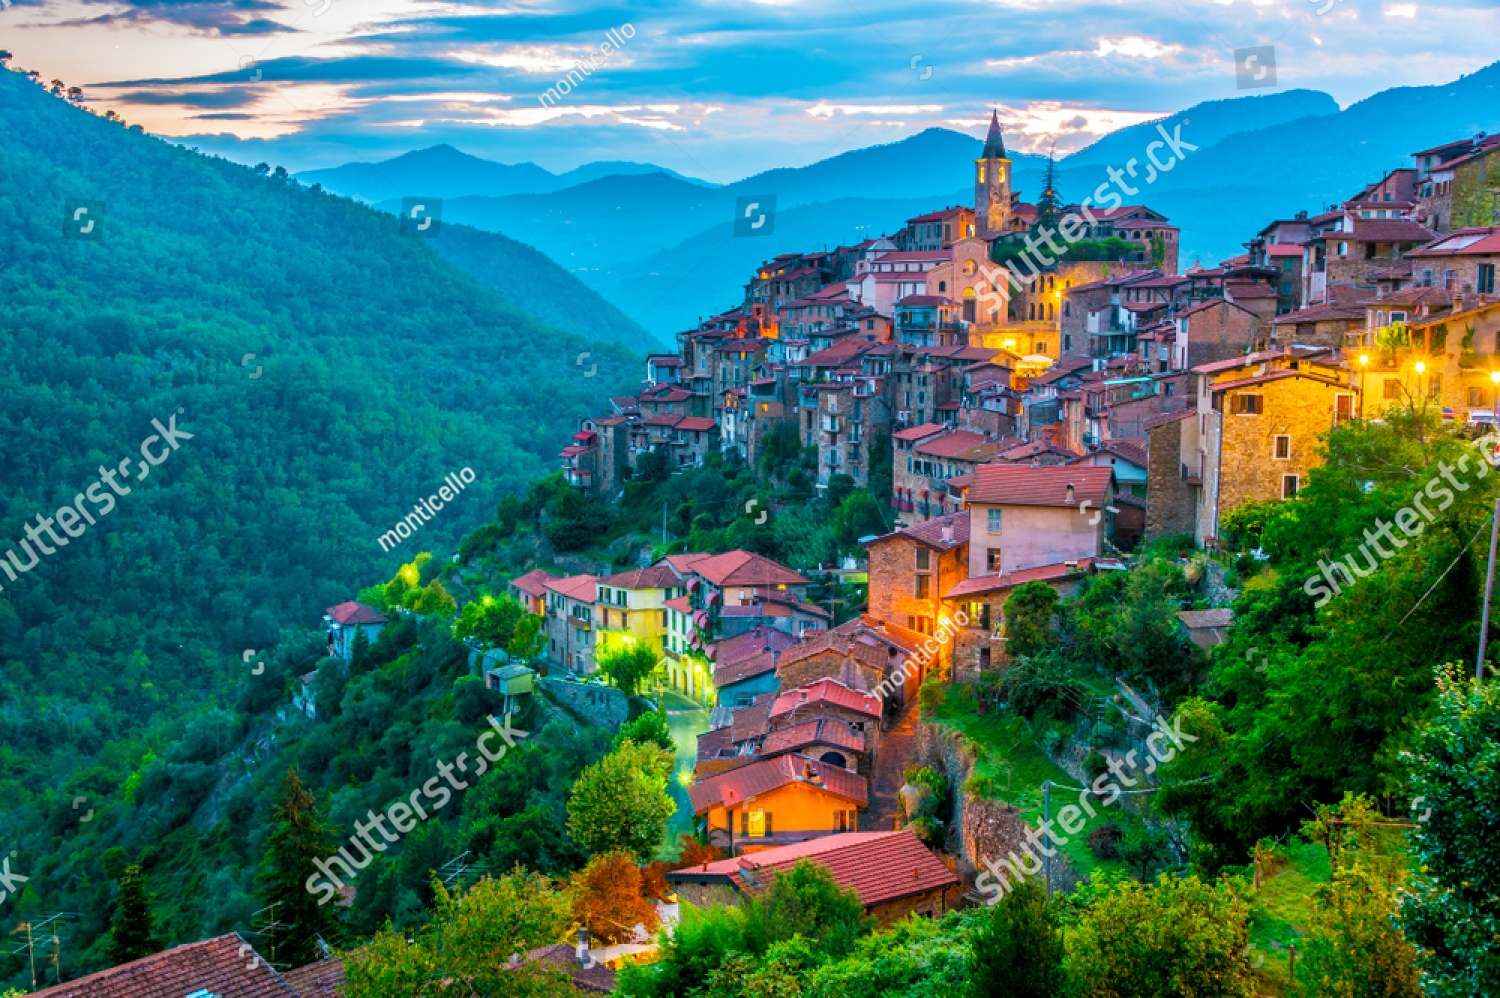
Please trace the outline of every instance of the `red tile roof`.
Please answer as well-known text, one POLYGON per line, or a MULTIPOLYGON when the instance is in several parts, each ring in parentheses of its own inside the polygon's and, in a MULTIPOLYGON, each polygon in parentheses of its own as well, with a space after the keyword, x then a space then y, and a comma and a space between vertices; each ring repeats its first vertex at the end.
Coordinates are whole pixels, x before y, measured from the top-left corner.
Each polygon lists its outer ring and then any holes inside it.
POLYGON ((1411 251, 1407 255, 1411 257, 1462 255, 1489 255, 1500 254, 1500 227, 1483 227, 1456 230, 1426 246, 1411 251))
POLYGON ((800 688, 783 692, 776 697, 771 707, 770 716, 774 718, 805 707, 826 704, 840 707, 879 718, 881 711, 880 702, 872 694, 856 691, 832 679, 824 678, 800 688))
POLYGON ((545 588, 558 593, 572 599, 593 603, 596 599, 598 578, 593 575, 581 574, 560 579, 550 580, 545 583, 545 588))
POLYGON ((936 437, 922 441, 915 446, 915 451, 936 457, 977 462, 986 460, 1009 445, 1005 442, 990 441, 982 434, 965 430, 954 430, 936 437))
POLYGON ((854 832, 824 836, 797 843, 667 873, 670 882, 725 881, 744 892, 758 892, 770 888, 776 874, 789 871, 798 861, 807 860, 825 868, 841 887, 854 890, 866 907, 960 884, 960 880, 908 830, 880 832, 854 832))
POLYGON ((1219 361, 1199 365, 1192 368, 1192 372, 1203 374, 1214 374, 1255 365, 1280 358, 1304 359, 1328 353, 1329 347, 1293 347, 1292 348, 1261 351, 1219 361))
POLYGON ((1033 581, 1049 582, 1085 575, 1096 559, 1085 558, 1077 560, 1076 564, 1058 563, 1018 570, 1008 573, 971 577, 953 586, 942 598, 947 599, 1012 588, 1033 581))
POLYGON ((657 564, 649 567, 629 570, 598 579, 597 584, 618 588, 634 590, 671 588, 680 584, 680 579, 669 565, 657 564))
POLYGON ((762 694, 750 705, 731 712, 730 739, 734 744, 765 736, 769 726, 769 712, 774 701, 774 694, 762 694))
MULTIPOLYGON (((1352 237, 1353 241, 1374 242, 1408 242, 1425 243, 1435 238, 1437 234, 1427 227, 1409 219, 1367 219, 1355 217, 1352 237)), ((1337 231, 1326 233, 1329 238, 1350 238, 1350 234, 1337 231)))
POLYGON ((348 601, 326 609, 325 614, 332 618, 335 622, 345 626, 363 624, 375 624, 384 623, 388 620, 384 614, 364 604, 354 601, 348 601))
POLYGON ((942 423, 924 423, 906 429, 897 431, 892 434, 893 438, 905 441, 911 441, 918 440, 941 433, 948 428, 942 423))
POLYGON ((705 431, 715 429, 716 423, 712 418, 704 417, 694 417, 688 416, 678 421, 675 428, 680 430, 691 431, 705 431))
POLYGON ((706 553, 683 553, 666 555, 660 560, 666 562, 681 575, 687 574, 691 565, 696 562, 711 557, 706 553))
POLYGON ((846 722, 836 718, 816 718, 769 733, 761 744, 760 753, 764 758, 818 744, 824 744, 854 752, 865 752, 866 740, 863 732, 852 730, 846 722))
POLYGON ((704 558, 691 564, 690 570, 716 586, 752 586, 807 585, 808 579, 768 558, 743 550, 736 550, 704 558))
POLYGON ((898 537, 906 537, 938 550, 950 550, 967 543, 969 532, 969 515, 967 511, 961 511, 932 519, 917 525, 900 529, 876 538, 871 544, 878 543, 898 537))
POLYGON ((289 985, 296 991, 301 998, 342 998, 344 991, 345 970, 341 960, 333 957, 318 962, 286 971, 284 976, 289 985))
POLYGON ((298 993, 235 932, 214 938, 183 945, 33 993, 48 998, 183 998, 195 992, 204 991, 227 998, 298 998, 298 993))
POLYGON ((968 493, 969 504, 1060 506, 1075 506, 1086 500, 1096 508, 1102 508, 1106 503, 1113 477, 1112 469, 1062 465, 1027 467, 1029 466, 997 464, 981 466, 974 471, 974 482, 968 493))
POLYGON ((726 663, 716 664, 713 673, 713 683, 716 689, 721 691, 728 686, 770 673, 774 673, 776 668, 777 652, 770 650, 766 650, 726 663))
POLYGON ((535 569, 512 580, 510 584, 521 591, 539 599, 545 597, 545 582, 558 578, 541 569, 535 569))
POLYGON ((854 802, 862 807, 868 802, 868 785, 865 778, 844 769, 793 754, 787 754, 757 762, 696 782, 687 791, 696 814, 702 814, 714 806, 735 807, 788 786, 802 784, 854 802))

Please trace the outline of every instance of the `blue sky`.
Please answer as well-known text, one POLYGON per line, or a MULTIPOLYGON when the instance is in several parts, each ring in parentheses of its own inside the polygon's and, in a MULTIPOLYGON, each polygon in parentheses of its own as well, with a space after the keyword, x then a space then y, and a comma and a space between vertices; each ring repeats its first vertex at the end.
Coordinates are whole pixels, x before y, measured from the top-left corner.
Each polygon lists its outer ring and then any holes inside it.
POLYGON ((1233 51, 1248 46, 1276 45, 1279 88, 1323 89, 1345 105, 1389 86, 1443 82, 1500 59, 1500 4, 1487 0, 996 0, 920 4, 904 0, 726 0, 704 3, 505 0, 432 3, 409 0, 12 0, 0 10, 0 37, 19 65, 84 87, 93 100, 154 131, 242 160, 266 159, 295 170, 387 156, 442 142, 506 163, 529 160, 558 171, 595 159, 647 160, 711 180, 729 181, 772 166, 800 165, 852 148, 890 141, 934 125, 981 134, 991 106, 999 106, 1013 148, 1072 150, 1111 130, 1205 100, 1236 96, 1233 51), (572 69, 577 85, 553 102, 540 98, 572 69))

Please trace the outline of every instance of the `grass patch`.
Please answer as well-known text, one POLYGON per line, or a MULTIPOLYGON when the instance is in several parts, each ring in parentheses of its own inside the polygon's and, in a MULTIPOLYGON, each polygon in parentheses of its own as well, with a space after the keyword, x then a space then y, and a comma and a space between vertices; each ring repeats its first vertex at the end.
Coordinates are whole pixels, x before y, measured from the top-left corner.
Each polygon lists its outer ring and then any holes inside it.
MULTIPOLYGON (((972 690, 965 686, 947 686, 938 707, 926 715, 927 719, 966 736, 976 747, 977 757, 970 788, 979 796, 1016 806, 1025 822, 1035 826, 1043 817, 1043 784, 1049 781, 1071 787, 1079 785, 1075 778, 1051 761, 1039 746, 1030 725, 1024 719, 1009 713, 979 714, 972 690)), ((1137 820, 1121 807, 1099 808, 1096 803, 1097 817, 1087 820, 1083 829, 1060 848, 1077 874, 1086 878, 1092 871, 1125 872, 1125 865, 1117 860, 1101 860, 1087 847, 1087 833, 1111 820, 1128 830, 1137 820)), ((1078 801, 1077 791, 1053 789, 1052 812, 1055 817, 1063 806, 1078 801)))

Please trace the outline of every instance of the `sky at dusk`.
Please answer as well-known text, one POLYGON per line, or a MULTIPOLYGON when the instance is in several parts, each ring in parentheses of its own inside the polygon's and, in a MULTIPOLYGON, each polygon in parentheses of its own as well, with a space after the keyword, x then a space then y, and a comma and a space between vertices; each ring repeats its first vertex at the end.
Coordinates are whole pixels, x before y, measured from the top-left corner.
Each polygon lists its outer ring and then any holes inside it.
POLYGON ((1446 82, 1500 58, 1500 5, 1494 0, 1109 0, 993 0, 920 4, 907 0, 594 3, 584 0, 431 3, 414 0, 0 0, 0 45, 14 52, 13 64, 84 87, 97 109, 111 108, 151 131, 242 160, 266 159, 295 170, 380 158, 443 142, 501 162, 533 161, 556 172, 599 159, 650 161, 707 180, 730 181, 773 166, 800 165, 852 148, 892 141, 934 125, 982 134, 991 106, 999 107, 1012 148, 1073 150, 1114 129, 1210 99, 1236 97, 1235 49, 1275 45, 1279 89, 1322 89, 1345 105, 1392 86, 1446 82), (571 69, 577 86, 542 99, 571 69))

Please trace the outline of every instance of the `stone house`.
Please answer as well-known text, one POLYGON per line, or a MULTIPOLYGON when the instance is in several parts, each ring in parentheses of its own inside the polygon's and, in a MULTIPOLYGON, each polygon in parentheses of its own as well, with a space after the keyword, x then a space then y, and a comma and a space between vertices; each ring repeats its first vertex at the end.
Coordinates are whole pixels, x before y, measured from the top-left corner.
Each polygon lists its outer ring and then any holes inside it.
POLYGON ((890 532, 865 543, 868 562, 868 614, 878 620, 900 623, 910 630, 923 634, 932 634, 941 611, 941 596, 948 588, 967 577, 967 547, 969 536, 969 512, 962 511, 890 532))
POLYGON ((1292 498, 1304 482, 1309 471, 1322 462, 1320 436, 1358 412, 1358 386, 1350 371, 1331 359, 1325 350, 1270 351, 1194 368, 1198 381, 1196 412, 1197 453, 1185 455, 1189 473, 1203 482, 1197 497, 1194 535, 1199 544, 1212 544, 1218 534, 1223 515, 1248 502, 1292 498))

